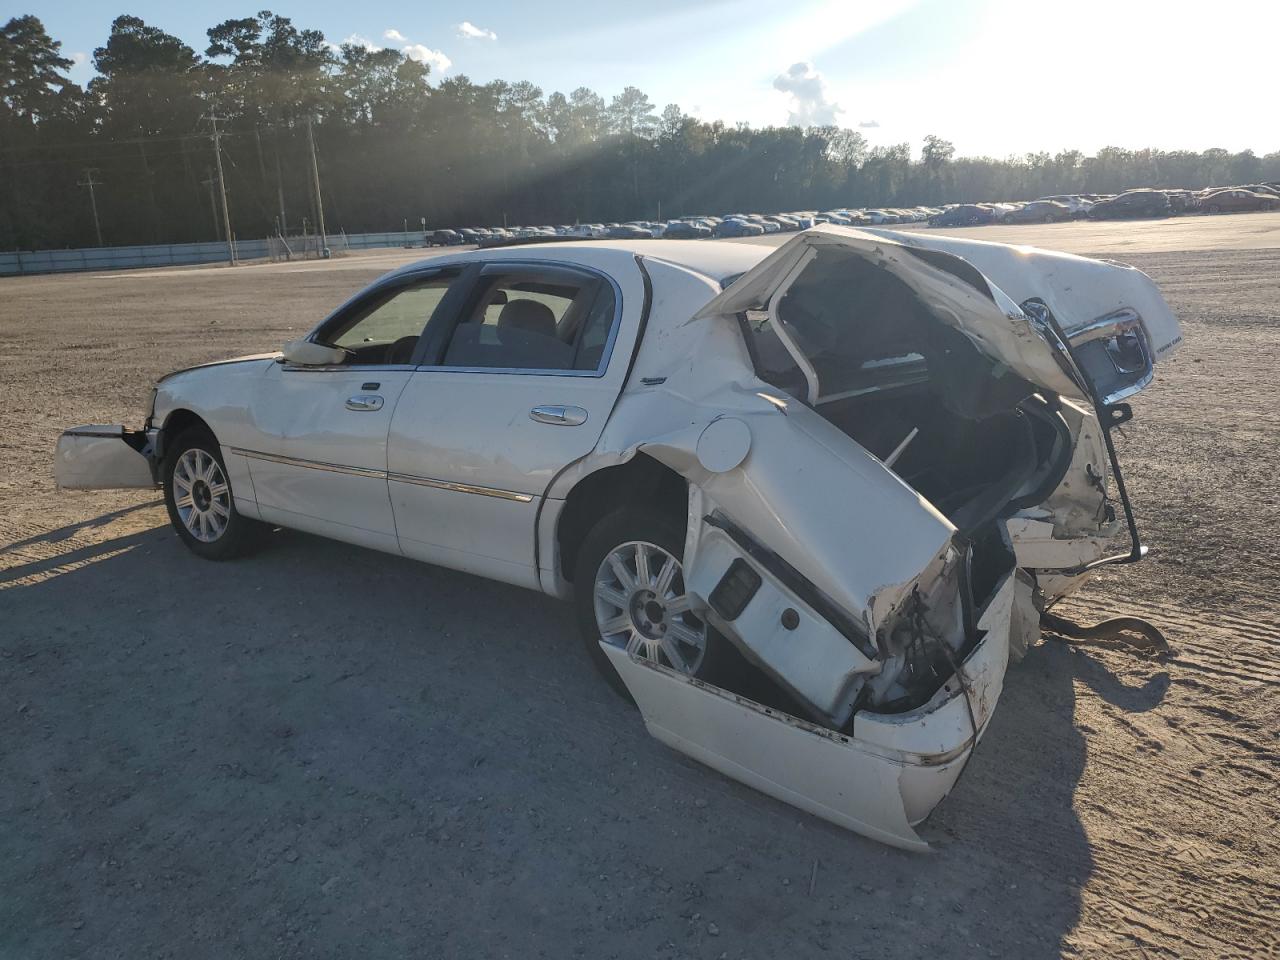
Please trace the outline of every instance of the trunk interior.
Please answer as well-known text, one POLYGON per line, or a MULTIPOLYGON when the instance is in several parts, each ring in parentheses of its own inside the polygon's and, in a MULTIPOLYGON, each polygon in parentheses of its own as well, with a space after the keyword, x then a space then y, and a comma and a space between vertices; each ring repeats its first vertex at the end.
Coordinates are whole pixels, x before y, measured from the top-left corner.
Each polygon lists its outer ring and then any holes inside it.
MULTIPOLYGON (((763 310, 742 317, 756 366, 763 378, 812 405, 815 411, 882 460, 971 539, 991 521, 1043 500, 1057 485, 1070 462, 1072 437, 1053 396, 1046 398, 1039 389, 981 351, 962 332, 933 314, 903 279, 865 259, 835 251, 822 251, 796 278, 776 306, 776 320, 763 310), (810 397, 810 383, 781 338, 788 338, 809 364, 816 379, 816 397, 810 397)), ((957 274, 968 283, 981 284, 981 278, 957 274)))
POLYGON ((1013 407, 976 420, 955 413, 927 382, 880 390, 818 404, 817 412, 880 459, 887 461, 898 451, 891 468, 968 536, 995 518, 1042 501, 1057 484, 1070 459, 1071 437, 1064 420, 1040 395, 1031 395, 1013 407))
MULTIPOLYGON (((869 688, 873 709, 890 712, 912 708, 926 700, 950 674, 953 656, 963 656, 978 639, 974 618, 1017 562, 1001 520, 1019 510, 1045 501, 1069 468, 1075 443, 1056 397, 1017 375, 1002 362, 983 353, 963 332, 933 313, 904 280, 870 260, 837 251, 820 251, 766 311, 751 311, 740 316, 759 376, 801 400, 876 457, 954 523, 969 554, 962 585, 921 585, 915 604, 879 642, 883 656, 904 663, 896 673, 887 668, 869 688), (951 653, 921 635, 921 626, 935 638, 945 637, 951 653), (957 604, 966 606, 963 625, 957 622, 957 604), (792 349, 804 357, 808 370, 796 362, 792 349)), ((957 269, 955 276, 990 294, 981 275, 970 276, 957 269)), ((950 257, 936 265, 951 270, 950 257)))

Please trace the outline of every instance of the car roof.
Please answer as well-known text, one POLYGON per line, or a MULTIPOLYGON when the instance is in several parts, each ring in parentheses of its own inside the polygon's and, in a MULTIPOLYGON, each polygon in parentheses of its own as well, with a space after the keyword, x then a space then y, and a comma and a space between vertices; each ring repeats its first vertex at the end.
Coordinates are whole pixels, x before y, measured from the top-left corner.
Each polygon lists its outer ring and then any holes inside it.
POLYGON ((678 265, 719 282, 744 272, 773 252, 774 246, 711 240, 685 241, 637 238, 632 240, 594 240, 507 246, 459 252, 420 260, 393 271, 392 276, 459 262, 518 260, 552 260, 573 263, 586 250, 591 250, 593 262, 599 264, 602 258, 607 269, 616 261, 618 271, 626 271, 637 255, 678 265))

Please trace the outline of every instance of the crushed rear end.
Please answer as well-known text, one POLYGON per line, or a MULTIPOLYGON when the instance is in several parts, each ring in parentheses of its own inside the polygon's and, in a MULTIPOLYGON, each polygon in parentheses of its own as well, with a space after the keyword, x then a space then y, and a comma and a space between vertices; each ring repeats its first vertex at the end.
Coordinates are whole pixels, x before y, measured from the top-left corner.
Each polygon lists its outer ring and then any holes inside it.
POLYGON ((691 481, 684 582, 700 616, 754 667, 752 681, 720 688, 607 644, 606 652, 657 738, 735 779, 867 836, 911 850, 927 846, 913 830, 951 789, 993 715, 1007 669, 1038 637, 1041 610, 1100 566, 1142 556, 1109 431, 1131 414, 1123 399, 1150 383, 1154 363, 1180 341, 1176 322, 1148 279, 1130 268, 989 244, 958 252, 892 235, 823 227, 799 235, 737 280, 677 332, 686 339, 658 388, 625 393, 604 440, 626 455, 647 453, 691 481), (663 424, 671 430, 627 444, 627 423, 663 424), (1108 556, 1109 542, 1128 528, 1129 551, 1108 556), (735 351, 754 375, 732 375, 735 351), (993 273, 1020 294, 1021 306, 994 280, 993 273))

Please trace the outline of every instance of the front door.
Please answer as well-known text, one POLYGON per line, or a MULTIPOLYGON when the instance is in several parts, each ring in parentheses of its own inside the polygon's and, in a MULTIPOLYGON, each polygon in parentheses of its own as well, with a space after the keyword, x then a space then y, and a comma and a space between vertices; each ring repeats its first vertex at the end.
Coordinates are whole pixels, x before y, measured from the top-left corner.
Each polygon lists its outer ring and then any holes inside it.
POLYGON ((409 379, 391 424, 388 452, 390 495, 402 551, 406 555, 536 589, 535 525, 542 497, 557 472, 594 449, 625 378, 629 352, 614 348, 623 314, 622 290, 610 279, 595 272, 555 265, 504 261, 485 265, 452 316, 437 316, 428 331, 425 362, 409 379))
POLYGON ((414 354, 426 323, 457 273, 437 271, 383 284, 346 307, 310 336, 312 340, 345 349, 347 361, 334 366, 305 366, 283 363, 269 370, 257 388, 251 407, 266 449, 241 452, 248 458, 255 494, 263 520, 397 553, 399 549, 387 486, 387 438, 392 415, 412 374, 414 354))

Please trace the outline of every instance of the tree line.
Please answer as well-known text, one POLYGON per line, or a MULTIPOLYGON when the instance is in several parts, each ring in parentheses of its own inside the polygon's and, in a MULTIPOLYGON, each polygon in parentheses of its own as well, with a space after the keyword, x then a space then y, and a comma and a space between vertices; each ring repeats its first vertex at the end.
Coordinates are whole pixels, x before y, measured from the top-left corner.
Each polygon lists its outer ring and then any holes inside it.
POLYGON ((135 16, 119 16, 92 59, 97 75, 83 89, 66 76, 72 63, 34 15, 13 17, 0 31, 0 250, 91 246, 96 240, 91 199, 107 245, 212 240, 222 233, 212 132, 217 123, 233 231, 242 238, 301 232, 304 219, 315 224, 310 145, 314 140, 328 230, 354 232, 430 227, 669 218, 691 215, 1020 199, 1067 192, 1110 193, 1137 186, 1200 187, 1280 178, 1280 153, 1105 148, 1090 157, 1077 150, 993 158, 956 156, 952 143, 930 135, 915 156, 909 143, 872 147, 859 132, 834 126, 758 128, 697 120, 672 103, 660 111, 641 90, 629 86, 608 101, 586 87, 547 95, 529 81, 476 83, 461 75, 429 83, 429 66, 396 50, 327 42, 323 34, 266 11, 212 26, 204 53, 135 16))

